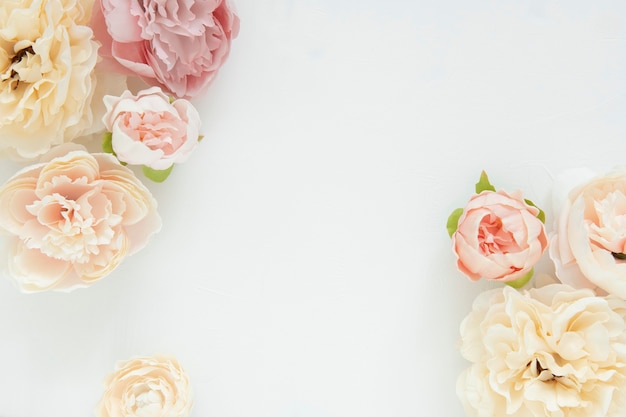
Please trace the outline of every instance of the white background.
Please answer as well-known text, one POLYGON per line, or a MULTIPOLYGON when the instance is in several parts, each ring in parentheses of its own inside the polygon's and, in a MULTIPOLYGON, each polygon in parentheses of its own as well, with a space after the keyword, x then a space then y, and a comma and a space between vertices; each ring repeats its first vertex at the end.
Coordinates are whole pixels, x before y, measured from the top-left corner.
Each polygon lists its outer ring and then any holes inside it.
MULTIPOLYGON (((381 417, 464 416, 454 388, 457 375, 468 365, 457 352, 458 327, 476 294, 490 285, 470 282, 456 270, 445 226, 448 213, 466 203, 481 170, 485 168, 496 188, 519 189, 549 212, 551 178, 565 168, 586 166, 603 171, 626 162, 626 3, 619 1, 430 0, 235 0, 242 24, 228 61, 206 97, 196 101, 202 113, 204 139, 190 161, 177 167, 165 184, 150 184, 165 224, 146 249, 128 259, 112 274, 92 287, 69 293, 20 294, 7 277, 0 279, 0 417, 90 417, 102 391, 102 381, 118 360, 160 352, 175 355, 189 372, 197 397, 192 417, 381 417)), ((9 178, 15 167, 3 162, 2 179, 9 178)), ((551 270, 548 258, 538 269, 551 270)))

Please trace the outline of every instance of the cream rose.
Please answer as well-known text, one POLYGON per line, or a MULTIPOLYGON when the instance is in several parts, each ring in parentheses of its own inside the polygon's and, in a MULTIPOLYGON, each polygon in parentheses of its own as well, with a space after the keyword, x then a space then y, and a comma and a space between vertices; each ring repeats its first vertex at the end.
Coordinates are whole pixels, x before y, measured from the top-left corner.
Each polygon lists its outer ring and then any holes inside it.
POLYGON ((519 191, 510 194, 503 191, 484 191, 471 197, 458 221, 458 227, 452 236, 453 249, 456 256, 458 269, 472 280, 483 278, 505 282, 516 280, 529 274, 547 247, 547 237, 543 223, 537 217, 540 210, 527 204, 519 191))
POLYGON ((521 292, 506 286, 482 293, 475 300, 472 311, 462 322, 460 330, 462 338, 461 354, 473 364, 461 374, 457 382, 457 393, 469 417, 517 416, 532 417, 621 417, 626 415, 626 301, 613 296, 600 297, 588 289, 575 289, 564 284, 555 284, 521 292))
POLYGON ((149 357, 138 357, 118 363, 114 372, 107 377, 104 383, 105 391, 101 400, 96 410, 98 417, 184 417, 188 416, 193 405, 193 397, 187 374, 175 358, 159 355, 149 357))
POLYGON ((626 300, 626 168, 622 168, 605 175, 597 175, 588 170, 579 169, 566 172, 556 179, 554 195, 555 221, 554 232, 550 235, 551 241, 550 256, 555 265, 557 277, 563 282, 576 287, 588 287, 615 294, 626 300))
POLYGON ((113 156, 106 154, 90 154, 83 150, 73 150, 65 155, 23 169, 7 181, 0 189, 0 227, 11 235, 11 249, 8 254, 8 273, 25 293, 52 289, 66 291, 91 284, 105 276, 115 269, 126 255, 131 255, 146 245, 150 237, 160 229, 161 221, 156 211, 156 202, 148 190, 135 176, 131 170, 121 165, 113 156))
POLYGON ((91 133, 93 117, 90 107, 95 85, 94 68, 96 64, 98 44, 93 40, 93 31, 88 27, 89 17, 80 1, 74 0, 14 0, 0 2, 0 150, 16 158, 32 160, 48 151, 53 146, 70 141, 85 133, 91 133))
POLYGON ((129 164, 138 165, 144 165, 156 170, 166 170, 174 164, 186 161, 197 145, 199 136, 200 116, 194 106, 188 101, 184 99, 171 100, 158 86, 145 90, 139 91, 137 95, 133 95, 130 91, 126 91, 120 96, 105 96, 104 101, 107 111, 103 119, 106 129, 111 132, 112 148, 119 160, 129 164))

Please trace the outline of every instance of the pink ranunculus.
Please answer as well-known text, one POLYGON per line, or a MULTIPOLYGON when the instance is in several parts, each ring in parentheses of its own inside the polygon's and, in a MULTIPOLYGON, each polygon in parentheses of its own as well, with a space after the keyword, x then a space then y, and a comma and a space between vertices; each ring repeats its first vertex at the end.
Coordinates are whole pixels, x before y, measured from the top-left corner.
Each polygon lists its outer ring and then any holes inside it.
POLYGON ((458 228, 452 236, 452 242, 458 269, 472 280, 483 278, 505 282, 516 280, 529 273, 547 248, 548 243, 544 225, 537 217, 540 210, 525 203, 520 191, 510 194, 503 191, 483 191, 470 199, 458 221, 458 228))
POLYGON ((164 94, 158 86, 140 92, 136 96, 126 90, 121 96, 105 96, 104 101, 107 111, 103 119, 106 129, 112 133, 112 147, 119 160, 132 165, 144 165, 156 170, 166 170, 175 163, 184 162, 196 147, 199 136, 200 117, 194 106, 188 101, 184 99, 178 99, 171 102, 168 96, 164 94))
POLYGON ((34 292, 46 290, 61 290, 66 291, 87 286, 102 278, 116 268, 125 256, 133 254, 146 245, 150 237, 161 228, 161 220, 156 210, 157 204, 149 191, 136 177, 131 170, 121 165, 111 154, 90 154, 82 148, 44 162, 27 167, 21 170, 0 187, 0 229, 9 233, 11 241, 8 255, 8 273, 23 292, 34 292))
POLYGON ((191 98, 204 94, 229 55, 231 40, 238 35, 239 20, 229 0, 98 0, 93 8, 92 25, 96 39, 102 44, 99 54, 112 64, 112 68, 129 75, 137 75, 151 85, 157 85, 178 97, 191 98))

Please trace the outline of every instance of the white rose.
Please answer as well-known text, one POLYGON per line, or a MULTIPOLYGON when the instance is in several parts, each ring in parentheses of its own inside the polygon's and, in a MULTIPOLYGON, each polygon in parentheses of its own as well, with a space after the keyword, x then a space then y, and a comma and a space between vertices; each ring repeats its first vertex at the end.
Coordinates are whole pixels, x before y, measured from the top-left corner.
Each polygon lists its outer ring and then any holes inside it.
POLYGON ((519 416, 526 417, 621 417, 626 415, 626 301, 613 296, 600 297, 588 289, 575 289, 564 284, 554 284, 521 292, 507 286, 482 293, 475 300, 472 311, 461 323, 461 354, 473 364, 461 374, 457 382, 457 393, 469 417, 519 416))
POLYGON ((96 409, 97 417, 184 417, 188 416, 193 405, 193 397, 189 382, 188 376, 175 358, 160 355, 149 357, 138 357, 118 363, 114 372, 107 377, 104 383, 105 391, 101 400, 96 409))
POLYGON ((52 147, 72 140, 89 131, 93 124, 93 117, 90 107, 95 85, 94 68, 96 64, 98 44, 93 40, 93 31, 88 27, 89 17, 80 1, 74 0, 14 0, 0 2, 0 150, 16 158, 32 160, 48 151, 52 147))
POLYGON ((549 254, 555 265, 557 278, 563 282, 578 288, 582 287, 596 289, 626 299, 626 232, 626 169, 622 168, 605 175, 597 175, 586 169, 573 170, 563 173, 555 183, 554 191, 555 225, 550 237, 549 254))
POLYGON ((199 114, 193 105, 186 99, 177 99, 171 100, 158 86, 140 91, 135 96, 128 90, 123 92, 120 96, 106 95, 103 100, 107 111, 103 118, 103 123, 112 136, 112 147, 119 160, 132 165, 144 165, 156 170, 164 170, 169 168, 175 163, 181 163, 187 160, 197 145, 199 136, 200 118, 199 114))

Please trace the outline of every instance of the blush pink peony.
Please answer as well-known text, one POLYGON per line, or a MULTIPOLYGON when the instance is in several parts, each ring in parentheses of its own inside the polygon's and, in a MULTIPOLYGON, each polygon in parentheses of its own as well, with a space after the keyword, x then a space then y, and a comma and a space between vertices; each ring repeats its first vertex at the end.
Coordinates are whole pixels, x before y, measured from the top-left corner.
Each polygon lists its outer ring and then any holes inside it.
POLYGON ((21 170, 0 187, 0 228, 12 235, 8 257, 8 274, 25 293, 52 289, 66 291, 86 286, 102 278, 116 268, 125 256, 136 252, 147 244, 149 238, 161 228, 161 220, 156 211, 156 202, 148 190, 135 176, 131 170, 121 165, 113 156, 106 154, 92 154, 80 149, 21 170))
POLYGON ((540 210, 525 203, 520 191, 510 194, 503 191, 483 191, 470 199, 458 221, 458 228, 452 236, 453 249, 456 256, 458 269, 472 280, 483 278, 505 282, 513 281, 523 277, 530 272, 547 248, 548 243, 544 225, 537 217, 540 210))
POLYGON ((551 233, 550 256, 554 263, 559 280, 575 287, 591 288, 600 293, 606 292, 626 299, 626 168, 619 167, 606 174, 599 174, 587 169, 575 169, 566 171, 557 176, 553 198, 555 220, 553 232, 551 233))
POLYGON ((178 97, 191 98, 204 94, 229 54, 231 39, 237 36, 239 28, 239 20, 229 0, 98 0, 93 8, 92 25, 96 39, 103 45, 98 53, 110 62, 113 68, 126 74, 139 76, 150 85, 157 85, 178 97))
POLYGON ((126 90, 121 96, 105 96, 104 101, 107 111, 103 119, 104 125, 112 134, 112 147, 119 160, 129 164, 138 165, 144 165, 156 170, 166 170, 175 163, 185 162, 197 145, 199 136, 200 117, 194 106, 188 101, 184 99, 170 100, 158 86, 146 90, 140 91, 136 96, 126 90))

